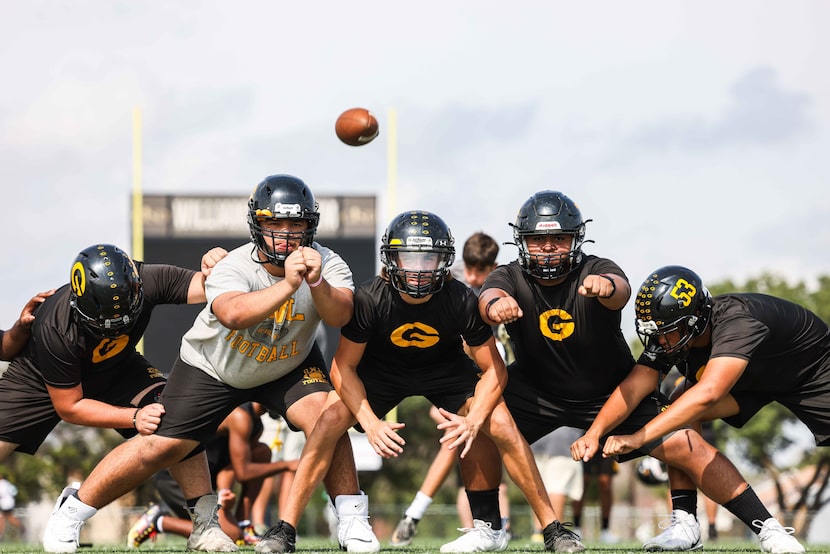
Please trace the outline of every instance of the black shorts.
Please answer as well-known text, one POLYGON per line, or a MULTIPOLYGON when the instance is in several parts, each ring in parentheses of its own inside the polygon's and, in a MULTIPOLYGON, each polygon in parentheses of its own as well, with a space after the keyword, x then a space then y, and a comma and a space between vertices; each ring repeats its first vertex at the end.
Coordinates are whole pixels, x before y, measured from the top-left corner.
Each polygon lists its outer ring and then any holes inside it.
POLYGON ((792 413, 810 429, 818 446, 830 446, 830 390, 830 383, 811 383, 809 391, 802 390, 791 393, 756 392, 752 391, 731 392, 739 406, 740 411, 737 415, 722 419, 729 425, 740 428, 765 406, 773 402, 777 402, 789 409, 792 413))
POLYGON ((613 457, 609 458, 605 458, 600 455, 591 457, 591 459, 583 463, 583 470, 585 477, 593 476, 594 477, 606 475, 611 476, 615 475, 618 471, 617 462, 613 457))
MULTIPOLYGON (((0 440, 20 445, 16 450, 28 454, 34 454, 49 434, 60 421, 45 386, 40 384, 42 388, 3 378, 0 382, 0 440)), ((119 377, 108 390, 95 390, 84 387, 85 397, 101 401, 111 405, 123 407, 140 407, 157 401, 165 382, 161 372, 140 355, 136 353, 118 367, 119 377)), ((125 438, 130 438, 138 433, 132 428, 115 430, 125 438)))
POLYGON ((294 431, 299 430, 286 418, 286 411, 296 401, 315 392, 327 392, 334 390, 327 377, 326 363, 316 344, 309 356, 290 373, 274 381, 249 389, 239 389, 217 380, 203 371, 177 359, 168 378, 168 383, 160 400, 166 410, 156 434, 165 437, 190 439, 205 443, 214 437, 219 426, 231 411, 247 401, 258 401, 270 412, 278 413, 294 431))
POLYGON ((445 365, 433 371, 426 371, 406 379, 401 378, 397 379, 381 371, 370 371, 360 367, 358 372, 365 389, 368 402, 377 416, 382 418, 393 408, 401 403, 405 398, 413 396, 424 396, 435 406, 456 413, 475 392, 475 388, 479 380, 479 370, 472 362, 468 363, 466 358, 461 363, 453 365, 445 365))
MULTIPOLYGON (((607 399, 603 397, 592 400, 580 401, 541 396, 539 387, 525 381, 523 372, 513 370, 511 365, 510 376, 503 397, 519 429, 529 444, 531 444, 562 425, 584 429, 589 428, 607 399)), ((608 434, 623 435, 636 432, 668 406, 668 399, 663 395, 657 392, 645 398, 632 412, 630 416, 608 434)), ((620 461, 630 460, 647 454, 663 442, 663 437, 644 445, 641 449, 616 458, 620 461)))

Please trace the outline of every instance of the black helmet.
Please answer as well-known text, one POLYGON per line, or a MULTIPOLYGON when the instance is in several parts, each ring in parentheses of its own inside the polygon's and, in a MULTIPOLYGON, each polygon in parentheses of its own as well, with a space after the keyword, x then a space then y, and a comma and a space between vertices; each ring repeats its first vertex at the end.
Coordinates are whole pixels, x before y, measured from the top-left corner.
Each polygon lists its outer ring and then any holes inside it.
POLYGON ((636 467, 637 478, 646 485, 653 486, 668 483, 669 477, 666 465, 659 460, 650 456, 646 456, 641 458, 636 467))
POLYGON ((527 200, 519 210, 515 224, 510 224, 513 228, 514 241, 519 250, 519 262, 524 271, 535 277, 543 279, 558 279, 577 269, 582 260, 583 254, 581 249, 585 235, 585 224, 580 211, 572 200, 560 192, 547 190, 536 193, 527 200), (531 255, 527 249, 526 236, 542 234, 569 234, 573 236, 570 252, 564 254, 542 255, 531 255))
POLYGON ((424 211, 411 211, 399 214, 391 222, 384 233, 380 250, 380 258, 389 276, 390 281, 396 290, 415 298, 421 298, 441 290, 446 276, 448 275, 455 256, 454 239, 449 228, 443 220, 435 214, 424 211))
POLYGON ((127 254, 117 247, 109 244, 99 244, 87 248, 80 252, 73 263, 70 276, 70 304, 80 324, 93 334, 100 337, 112 337, 128 333, 139 316, 143 302, 143 292, 142 283, 135 264, 127 254))
POLYGON ((682 266, 666 266, 656 270, 643 282, 635 299, 635 312, 637 333, 645 348, 645 353, 651 360, 658 359, 674 364, 684 360, 689 350, 684 347, 689 341, 703 333, 709 321, 712 305, 712 297, 696 273, 682 266), (679 338, 669 343, 660 344, 659 337, 673 332, 679 332, 679 338))
POLYGON ((300 240, 301 246, 311 246, 319 223, 318 205, 311 191, 303 181, 290 175, 273 175, 266 178, 254 188, 248 203, 248 222, 252 241, 269 262, 279 267, 283 267, 288 252, 276 252, 275 241, 300 240), (259 222, 263 219, 302 219, 308 222, 307 229, 301 233, 292 233, 276 231, 264 228, 259 222))

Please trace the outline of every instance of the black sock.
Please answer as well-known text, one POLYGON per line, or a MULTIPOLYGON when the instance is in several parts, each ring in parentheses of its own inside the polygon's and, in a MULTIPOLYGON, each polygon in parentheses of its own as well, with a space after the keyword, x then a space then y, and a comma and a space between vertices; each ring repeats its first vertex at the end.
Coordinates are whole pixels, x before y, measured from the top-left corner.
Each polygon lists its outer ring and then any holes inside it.
POLYGON ((756 520, 765 521, 772 517, 749 485, 745 490, 737 496, 723 505, 726 509, 738 518, 757 535, 761 530, 751 523, 756 520))
POLYGON ((671 495, 672 509, 681 510, 696 516, 697 512, 697 489, 674 489, 670 491, 671 495))
POLYGON ((195 497, 197 498, 186 499, 186 507, 189 512, 193 512, 198 501, 201 497, 195 497))
POLYGON ((581 527, 581 514, 578 514, 574 513, 573 516, 573 521, 574 527, 581 527))
POLYGON ((602 517, 601 520, 601 530, 606 531, 609 529, 610 519, 610 517, 602 517))
POLYGON ((491 524, 492 529, 499 530, 502 528, 498 499, 498 489, 492 489, 481 491, 466 491, 467 496, 469 501, 473 518, 479 520, 486 522, 491 524))

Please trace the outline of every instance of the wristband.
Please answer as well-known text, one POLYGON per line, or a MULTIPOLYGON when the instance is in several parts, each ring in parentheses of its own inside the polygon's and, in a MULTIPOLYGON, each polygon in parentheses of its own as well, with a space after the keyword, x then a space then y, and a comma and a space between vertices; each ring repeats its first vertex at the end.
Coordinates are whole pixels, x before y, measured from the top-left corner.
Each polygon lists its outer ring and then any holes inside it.
POLYGON ((609 295, 599 298, 603 298, 605 299, 610 298, 614 295, 616 291, 616 287, 615 280, 610 276, 606 274, 600 274, 599 276, 604 278, 608 280, 612 285, 612 291, 609 295))
POLYGON ((493 304, 497 302, 497 301, 501 299, 501 297, 496 297, 492 299, 486 304, 485 310, 485 314, 487 318, 492 320, 492 319, 489 314, 489 312, 493 304))
POLYGON ((132 419, 132 424, 135 430, 136 429, 137 431, 137 416, 141 408, 137 408, 134 413, 132 419))
POLYGON ((314 283, 310 283, 308 286, 311 288, 315 288, 319 286, 322 282, 323 281, 323 277, 322 274, 321 274, 318 280, 314 283))

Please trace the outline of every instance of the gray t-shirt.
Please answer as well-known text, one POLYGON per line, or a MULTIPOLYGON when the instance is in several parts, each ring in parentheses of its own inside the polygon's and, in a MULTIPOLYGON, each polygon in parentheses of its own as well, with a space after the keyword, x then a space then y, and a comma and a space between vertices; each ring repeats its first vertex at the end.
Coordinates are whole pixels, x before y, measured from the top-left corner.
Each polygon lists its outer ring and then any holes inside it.
MULTIPOLYGON (((218 380, 237 388, 248 389, 279 379, 295 369, 310 353, 321 318, 314 305, 310 289, 304 282, 287 301, 267 319, 247 329, 231 330, 223 326, 211 311, 212 301, 225 292, 251 292, 267 288, 283 279, 272 275, 251 257, 256 255, 250 243, 233 250, 213 268, 206 282, 207 304, 197 317, 192 327, 183 337, 180 354, 183 361, 204 371, 218 380)), ((313 247, 322 255, 322 274, 331 287, 354 289, 351 270, 342 258, 329 249, 314 242, 313 247)))

